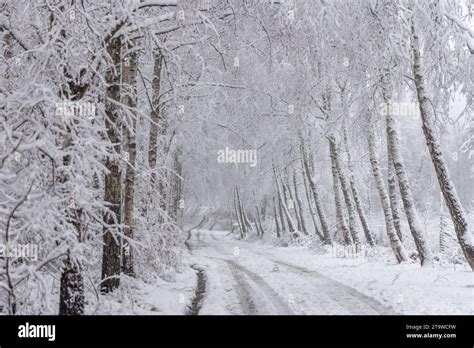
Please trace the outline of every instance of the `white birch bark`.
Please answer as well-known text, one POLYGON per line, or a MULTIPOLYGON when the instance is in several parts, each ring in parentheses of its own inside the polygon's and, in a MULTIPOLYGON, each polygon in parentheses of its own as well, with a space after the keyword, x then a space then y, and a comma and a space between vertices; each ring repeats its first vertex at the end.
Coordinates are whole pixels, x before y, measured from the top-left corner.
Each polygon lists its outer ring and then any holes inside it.
POLYGON ((361 201, 358 189, 357 189, 351 157, 350 149, 348 143, 346 126, 343 130, 344 134, 344 138, 345 150, 347 158, 348 168, 348 176, 351 189, 355 204, 367 243, 371 246, 375 246, 375 240, 374 235, 370 228, 366 217, 364 208, 361 201))
POLYGON ((351 198, 350 191, 350 185, 345 171, 343 167, 341 162, 341 158, 339 152, 339 148, 334 138, 332 138, 332 144, 334 153, 334 157, 337 171, 338 172, 344 199, 347 207, 349 218, 349 229, 351 233, 352 240, 356 247, 356 250, 359 251, 361 242, 359 229, 357 225, 357 215, 356 210, 351 198))
POLYGON ((368 135, 368 140, 369 156, 372 170, 384 215, 388 239, 393 252, 396 258, 399 263, 408 260, 408 255, 400 239, 398 238, 393 221, 393 216, 391 211, 390 202, 385 186, 382 172, 380 168, 379 162, 376 150, 374 127, 370 119, 370 115, 368 115, 368 120, 369 120, 367 129, 368 135))
POLYGON ((469 230, 465 212, 464 211, 446 165, 434 124, 435 118, 432 107, 429 101, 424 81, 418 33, 414 22, 412 22, 412 31, 413 35, 412 42, 412 47, 414 60, 413 65, 413 73, 422 122, 422 126, 426 141, 436 173, 439 185, 452 219, 459 244, 470 267, 474 271, 474 241, 471 230, 469 230))
POLYGON ((303 158, 305 173, 309 183, 309 185, 313 194, 313 197, 318 215, 320 220, 324 238, 324 244, 332 244, 332 240, 330 235, 329 228, 326 216, 319 196, 318 189, 314 180, 312 176, 311 172, 306 153, 303 146, 302 148, 303 158))
POLYGON ((433 258, 432 252, 428 244, 426 236, 419 219, 409 181, 408 175, 406 171, 403 157, 400 150, 398 131, 394 117, 390 112, 389 103, 389 99, 386 93, 384 91, 384 101, 386 104, 386 127, 388 147, 392 157, 399 184, 401 196, 405 212, 407 218, 411 233, 414 239, 422 265, 426 265, 431 263, 433 258))
POLYGON ((329 140, 329 147, 330 153, 332 174, 333 180, 333 188, 335 204, 336 222, 336 226, 338 231, 342 233, 344 245, 348 245, 352 244, 351 232, 348 227, 343 213, 339 174, 338 169, 336 162, 336 155, 334 150, 334 146, 332 140, 329 140))

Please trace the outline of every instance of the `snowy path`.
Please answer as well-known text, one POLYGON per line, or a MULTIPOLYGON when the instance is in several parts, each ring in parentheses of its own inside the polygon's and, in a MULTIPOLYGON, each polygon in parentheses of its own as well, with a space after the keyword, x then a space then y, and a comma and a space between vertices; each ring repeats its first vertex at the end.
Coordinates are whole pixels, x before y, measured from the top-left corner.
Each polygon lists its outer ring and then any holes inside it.
POLYGON ((348 286, 334 280, 318 272, 291 263, 272 254, 271 250, 248 242, 242 242, 234 240, 226 236, 225 232, 218 232, 203 230, 192 230, 189 243, 195 263, 204 269, 206 273, 208 292, 205 297, 203 307, 200 314, 248 314, 252 315, 275 314, 352 314, 359 315, 382 314, 394 314, 390 309, 373 299, 348 286))

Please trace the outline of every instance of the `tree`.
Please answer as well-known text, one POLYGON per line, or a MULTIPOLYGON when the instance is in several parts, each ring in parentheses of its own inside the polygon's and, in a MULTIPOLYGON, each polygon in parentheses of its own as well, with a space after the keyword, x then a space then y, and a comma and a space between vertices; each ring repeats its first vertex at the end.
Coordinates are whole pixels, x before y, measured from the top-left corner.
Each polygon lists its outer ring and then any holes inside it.
POLYGON ((465 257, 472 270, 474 270, 474 240, 472 235, 468 228, 467 219, 446 165, 438 137, 436 133, 434 124, 435 118, 427 93, 423 76, 422 59, 420 51, 418 28, 415 20, 413 20, 412 25, 413 74, 422 122, 422 128, 433 164, 437 175, 439 185, 452 219, 458 240, 465 257))

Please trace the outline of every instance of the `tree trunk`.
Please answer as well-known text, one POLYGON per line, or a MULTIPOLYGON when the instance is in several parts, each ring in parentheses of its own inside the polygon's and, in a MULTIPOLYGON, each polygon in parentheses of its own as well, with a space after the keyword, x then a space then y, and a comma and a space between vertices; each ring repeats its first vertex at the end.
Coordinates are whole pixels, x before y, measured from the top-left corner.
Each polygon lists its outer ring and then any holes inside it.
POLYGON ((298 191, 297 179, 296 174, 296 169, 293 173, 293 182, 295 195, 295 199, 298 211, 300 225, 300 229, 305 235, 309 235, 306 227, 306 223, 304 219, 303 206, 298 191))
MULTIPOLYGON (((288 225, 290 233, 291 232, 293 232, 297 231, 297 228, 289 211, 283 196, 281 190, 279 190, 280 200, 282 204, 283 211, 285 215, 288 225)), ((283 182, 282 185, 283 187, 283 182)))
POLYGON ((278 217, 276 203, 275 197, 273 197, 274 215, 276 230, 277 239, 281 237, 281 229, 278 221, 278 217))
POLYGON ((262 219, 260 211, 257 205, 257 213, 256 224, 258 224, 260 231, 260 238, 262 238, 265 232, 264 231, 262 224, 262 219))
POLYGON ((294 195, 289 182, 286 185, 289 195, 290 199, 293 204, 293 207, 294 215, 296 219, 297 230, 300 231, 302 231, 301 217, 299 213, 299 209, 298 202, 296 199, 296 196, 294 195))
POLYGON ((360 251, 360 243, 359 231, 357 225, 357 221, 355 208, 353 203, 351 199, 350 190, 349 184, 344 169, 343 169, 339 153, 339 149, 333 136, 329 140, 333 153, 334 161, 341 185, 341 188, 348 212, 349 218, 349 230, 351 234, 352 240, 356 247, 356 251, 360 251))
POLYGON ((153 92, 152 101, 152 105, 153 109, 150 116, 151 120, 150 125, 149 142, 148 157, 148 161, 149 167, 152 172, 151 176, 152 188, 155 185, 157 180, 155 171, 157 163, 158 141, 159 126, 160 120, 160 96, 161 78, 162 58, 159 53, 155 53, 154 58, 154 67, 152 87, 153 92))
POLYGON ((61 274, 60 283, 59 315, 84 315, 84 287, 82 274, 76 265, 71 262, 69 255, 68 255, 64 262, 61 274))
MULTIPOLYGON (((275 167, 273 167, 273 170, 275 179, 277 186, 277 191, 280 201, 281 208, 283 211, 285 215, 288 224, 289 230, 290 232, 294 232, 296 231, 296 227, 291 216, 289 211, 286 205, 286 201, 284 197, 283 198, 282 190, 280 190, 280 187, 278 181, 275 167)), ((284 186, 284 183, 282 183, 282 186, 284 186)))
MULTIPOLYGON (((120 167, 117 159, 108 157, 105 165, 108 171, 105 177, 105 191, 104 200, 107 202, 110 212, 105 214, 104 219, 103 248, 101 284, 101 290, 104 294, 115 289, 119 286, 121 265, 120 259, 121 249, 118 236, 113 231, 115 225, 121 221, 121 188, 120 167)), ((109 85, 107 89, 107 97, 120 103, 120 74, 121 42, 121 38, 115 38, 110 40, 107 51, 112 60, 113 67, 108 70, 106 76, 106 80, 109 85)), ((115 144, 120 144, 120 140, 116 131, 118 124, 118 110, 116 104, 107 101, 106 106, 106 112, 107 116, 106 123, 108 139, 113 146, 112 151, 115 156, 120 156, 120 147, 115 144)))
POLYGON ((388 146, 388 189, 393 219, 394 226, 399 239, 403 242, 403 237, 401 227, 400 203, 398 194, 397 193, 397 188, 395 168, 393 163, 393 159, 390 151, 388 146))
MULTIPOLYGON (((255 219, 255 225, 257 237, 260 238, 261 234, 260 228, 258 224, 257 219, 255 219)), ((256 214, 260 212, 259 211, 258 204, 256 207, 255 205, 256 213, 256 214)))
POLYGON ((239 195, 239 200, 241 207, 243 218, 245 220, 243 220, 247 228, 248 233, 252 232, 253 230, 253 228, 249 218, 248 217, 245 207, 241 198, 240 193, 239 195))
MULTIPOLYGON (((158 221, 162 224, 165 219, 164 214, 167 210, 166 193, 166 186, 163 180, 164 173, 161 173, 160 178, 157 174, 159 136, 163 139, 166 132, 165 121, 161 114, 160 106, 161 98, 161 81, 162 59, 160 53, 156 52, 154 55, 154 63, 152 87, 153 92, 152 99, 152 108, 150 116, 150 128, 149 139, 148 162, 151 173, 151 186, 150 190, 153 194, 151 199, 153 200, 157 199, 160 209, 158 221)), ((162 167, 166 164, 161 163, 162 167)), ((147 208, 145 208, 145 216, 146 212, 147 208)))
MULTIPOLYGON (((131 130, 126 124, 123 130, 125 142, 126 150, 128 154, 126 160, 128 160, 125 181, 124 221, 125 226, 122 256, 122 267, 125 274, 130 276, 134 276, 133 251, 129 241, 134 239, 134 197, 135 175, 136 141, 136 115, 132 115, 130 122, 131 130)), ((132 52, 125 60, 122 65, 122 79, 125 89, 123 97, 123 104, 133 109, 136 107, 136 80, 138 65, 138 55, 132 52)))
POLYGON ((268 195, 264 194, 263 199, 263 203, 261 209, 261 216, 263 221, 267 220, 266 219, 267 207, 267 196, 268 195))
POLYGON ((295 205, 294 200, 292 196, 291 191, 288 185, 284 183, 286 182, 285 181, 282 177, 281 183, 283 195, 283 199, 284 205, 283 209, 285 212, 285 208, 288 212, 288 214, 285 213, 285 214, 287 218, 287 223, 289 227, 292 223, 293 224, 294 230, 289 229, 292 232, 298 230, 299 230, 299 225, 297 220, 295 225, 293 217, 291 213, 291 210, 295 211, 295 205), (291 224, 288 220, 288 216, 292 219, 291 224), (289 206, 291 202, 291 207, 289 207, 289 206))
POLYGON ((444 205, 444 198, 442 193, 440 193, 441 198, 440 205, 440 216, 439 227, 440 231, 439 238, 439 253, 444 253, 447 249, 447 238, 449 237, 449 233, 443 207, 444 205))
POLYGON ((335 202, 336 222, 337 230, 342 232, 343 237, 343 241, 345 245, 349 245, 353 243, 352 242, 349 229, 348 229, 343 213, 342 205, 342 201, 340 193, 340 187, 339 183, 340 181, 336 163, 335 154, 332 144, 331 140, 329 141, 330 149, 331 164, 333 180, 333 187, 335 202))
POLYGON ((246 218, 244 209, 242 203, 240 195, 238 190, 236 187, 236 193, 237 201, 239 209, 240 216, 240 220, 242 224, 242 229, 243 235, 244 237, 248 236, 249 232, 248 225, 248 221, 246 218))
POLYGON ((419 255, 420 259, 422 265, 430 264, 433 258, 432 252, 427 242, 426 236, 420 224, 413 197, 403 159, 400 149, 398 133, 394 118, 390 111, 389 104, 389 99, 385 92, 384 95, 384 101, 387 105, 386 120, 386 124, 387 138, 389 143, 388 147, 391 153, 399 184, 402 201, 412 236, 413 236, 419 255))
POLYGON ((412 30, 413 36, 412 45, 414 61, 413 66, 413 73, 422 122, 423 131, 433 164, 435 169, 439 184, 441 190, 452 219, 459 244, 470 267, 474 271, 474 240, 471 231, 468 230, 468 225, 465 212, 464 211, 446 165, 434 124, 435 118, 427 94, 425 87, 425 82, 422 73, 422 64, 419 45, 419 38, 413 21, 412 23, 412 30))
POLYGON ((236 214, 236 218, 239 226, 239 230, 241 239, 245 238, 244 237, 244 227, 241 216, 239 206, 237 195, 237 188, 235 188, 234 191, 234 206, 236 214))
POLYGON ((229 205, 230 221, 230 232, 233 233, 234 231, 234 222, 232 208, 231 204, 229 201, 229 205))
POLYGON ((315 181, 313 180, 305 150, 303 144, 302 146, 303 160, 305 171, 313 196, 315 203, 316 208, 320 220, 324 238, 324 244, 332 244, 332 242, 326 217, 320 200, 315 181))
POLYGON ((171 174, 171 182, 169 196, 170 200, 170 204, 169 213, 171 218, 174 223, 178 223, 179 202, 181 198, 181 190, 180 190, 182 178, 182 166, 179 158, 181 153, 180 149, 176 149, 173 154, 173 171, 171 174))
POLYGON ((380 168, 376 150, 375 137, 375 133, 373 125, 370 119, 370 115, 368 115, 368 125, 367 129, 368 135, 369 156, 372 170, 374 177, 384 215, 386 226, 386 230, 389 242, 393 252, 396 258, 399 263, 408 260, 408 256, 403 245, 397 235, 393 221, 393 217, 390 205, 390 201, 385 187, 382 172, 380 168))
POLYGON ((305 189, 305 193, 308 205, 308 207, 312 220, 314 228, 314 233, 317 234, 321 241, 324 241, 324 237, 322 233, 320 231, 317 224, 316 214, 313 207, 313 202, 312 202, 310 193, 305 173, 303 161, 302 162, 302 171, 303 182, 305 189))
POLYGON ((375 246, 375 240, 374 235, 370 229, 365 213, 356 184, 355 180, 354 171, 351 158, 351 154, 348 142, 346 126, 343 130, 344 134, 344 138, 345 150, 347 158, 349 183, 351 188, 352 194, 354 201, 359 217, 367 242, 371 246, 375 246))
POLYGON ((283 212, 283 203, 281 199, 281 195, 280 190, 278 179, 277 179, 275 166, 273 164, 273 170, 275 183, 276 187, 277 195, 279 210, 280 224, 281 228, 281 232, 284 233, 286 229, 285 220, 283 212))

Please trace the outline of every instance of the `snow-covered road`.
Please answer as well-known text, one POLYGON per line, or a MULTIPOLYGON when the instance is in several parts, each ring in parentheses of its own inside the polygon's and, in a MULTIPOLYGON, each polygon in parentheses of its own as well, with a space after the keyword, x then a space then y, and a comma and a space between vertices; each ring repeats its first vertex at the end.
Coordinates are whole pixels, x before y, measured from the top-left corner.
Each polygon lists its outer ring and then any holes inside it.
POLYGON ((374 299, 317 271, 289 262, 268 248, 263 248, 258 244, 238 241, 227 236, 225 232, 201 230, 193 230, 188 241, 193 260, 206 274, 206 293, 199 314, 248 314, 253 315, 276 314, 350 314, 359 315, 382 314, 396 314, 374 299))

